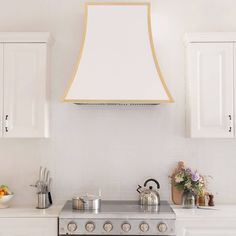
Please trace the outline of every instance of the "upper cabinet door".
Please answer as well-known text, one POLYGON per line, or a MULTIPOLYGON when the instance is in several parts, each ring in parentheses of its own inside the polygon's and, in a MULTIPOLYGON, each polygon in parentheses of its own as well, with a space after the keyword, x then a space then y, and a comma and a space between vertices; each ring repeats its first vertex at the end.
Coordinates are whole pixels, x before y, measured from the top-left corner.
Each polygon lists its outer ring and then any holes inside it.
MULTIPOLYGON (((234 114, 236 111, 236 43, 233 44, 234 50, 234 114)), ((236 124, 236 119, 235 121, 236 116, 235 115, 234 122, 234 127, 236 124)), ((236 129, 234 129, 234 135, 236 138, 236 129)))
POLYGON ((4 44, 0 43, 0 137, 2 137, 3 133, 3 45, 4 44))
POLYGON ((188 83, 188 92, 187 97, 189 108, 188 118, 190 130, 190 137, 196 137, 230 138, 234 136, 234 132, 233 121, 234 117, 233 106, 234 103, 233 98, 234 89, 233 76, 233 43, 191 43, 188 47, 188 67, 187 71, 188 83))
POLYGON ((46 89, 47 67, 47 45, 44 43, 6 43, 4 46, 4 121, 4 137, 47 137, 47 112, 46 89))

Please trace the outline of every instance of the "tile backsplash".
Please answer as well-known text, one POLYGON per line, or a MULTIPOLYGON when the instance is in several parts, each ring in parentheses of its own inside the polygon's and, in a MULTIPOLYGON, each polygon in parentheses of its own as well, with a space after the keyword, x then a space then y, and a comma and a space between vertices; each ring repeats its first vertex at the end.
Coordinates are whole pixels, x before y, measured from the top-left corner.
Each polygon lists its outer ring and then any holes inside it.
POLYGON ((62 202, 70 198, 75 194, 82 194, 86 192, 97 193, 100 187, 104 198, 109 199, 135 199, 139 196, 136 191, 137 184, 142 184, 148 177, 153 177, 159 180, 161 187, 160 192, 163 199, 170 199, 170 186, 168 176, 178 161, 183 160, 189 165, 198 169, 201 173, 213 176, 213 180, 210 181, 209 188, 216 195, 215 202, 235 202, 236 189, 231 184, 235 178, 236 154, 236 140, 218 139, 188 139, 185 134, 185 83, 184 74, 185 68, 184 47, 182 39, 185 32, 204 31, 236 31, 235 11, 236 2, 231 0, 222 1, 218 0, 199 0, 194 2, 186 0, 152 0, 152 23, 156 49, 161 69, 169 88, 173 95, 176 103, 157 106, 140 107, 104 106, 80 106, 61 102, 65 87, 71 76, 81 44, 83 20, 83 1, 74 0, 70 1, 62 0, 41 1, 33 0, 15 0, 4 2, 5 7, 0 9, 0 31, 50 31, 55 38, 55 42, 52 48, 51 63, 51 135, 50 139, 0 139, 0 181, 10 186, 16 195, 14 200, 16 204, 33 204, 36 199, 34 190, 28 186, 37 179, 39 165, 45 165, 51 170, 53 177, 53 196, 57 202, 62 202), (11 9, 19 9, 16 15, 11 9), (218 17, 220 11, 222 16, 218 17))

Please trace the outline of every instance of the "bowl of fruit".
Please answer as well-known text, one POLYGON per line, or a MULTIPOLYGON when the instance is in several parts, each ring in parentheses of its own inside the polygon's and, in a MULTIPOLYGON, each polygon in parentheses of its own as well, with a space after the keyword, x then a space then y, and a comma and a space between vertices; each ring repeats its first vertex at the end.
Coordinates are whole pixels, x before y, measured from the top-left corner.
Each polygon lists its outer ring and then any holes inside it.
POLYGON ((10 205, 12 199, 14 195, 9 189, 6 185, 1 185, 0 188, 0 208, 8 208, 10 205))

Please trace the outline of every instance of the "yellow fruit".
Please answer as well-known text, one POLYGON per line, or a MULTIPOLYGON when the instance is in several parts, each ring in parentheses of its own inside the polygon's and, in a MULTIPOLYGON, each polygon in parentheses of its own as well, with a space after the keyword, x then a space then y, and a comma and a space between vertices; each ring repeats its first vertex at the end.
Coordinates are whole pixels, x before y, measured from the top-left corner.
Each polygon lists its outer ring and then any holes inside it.
POLYGON ((0 196, 2 196, 11 194, 10 190, 9 189, 6 185, 0 185, 0 196))

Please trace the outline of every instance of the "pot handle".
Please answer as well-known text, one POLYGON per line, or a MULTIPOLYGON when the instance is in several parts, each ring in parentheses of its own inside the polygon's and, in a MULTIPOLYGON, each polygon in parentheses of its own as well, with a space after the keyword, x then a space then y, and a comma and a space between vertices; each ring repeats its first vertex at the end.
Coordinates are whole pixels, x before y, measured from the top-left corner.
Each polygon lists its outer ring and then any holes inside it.
POLYGON ((160 189, 160 185, 158 181, 154 179, 149 179, 145 181, 144 186, 145 188, 148 182, 152 182, 156 183, 157 187, 157 189, 160 189))
POLYGON ((79 196, 79 200, 81 200, 84 205, 86 203, 84 199, 80 197, 79 196))

